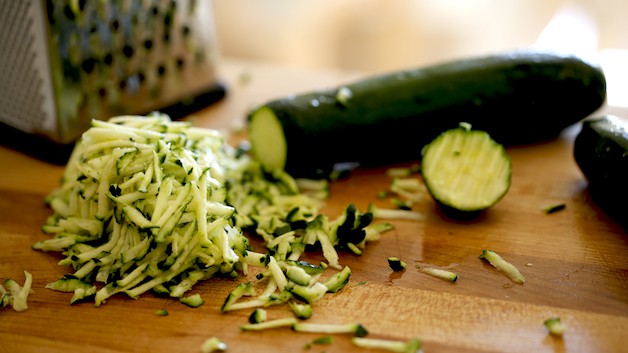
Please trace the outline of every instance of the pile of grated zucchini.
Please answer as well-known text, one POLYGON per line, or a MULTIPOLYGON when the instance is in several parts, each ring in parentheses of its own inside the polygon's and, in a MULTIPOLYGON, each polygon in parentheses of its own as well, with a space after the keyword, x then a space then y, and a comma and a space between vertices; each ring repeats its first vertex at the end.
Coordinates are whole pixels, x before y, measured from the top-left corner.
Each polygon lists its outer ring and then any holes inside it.
MULTIPOLYGON (((330 219, 319 213, 324 201, 311 195, 326 195, 326 184, 297 180, 282 171, 267 172, 246 154, 229 145, 219 131, 194 127, 189 122, 173 121, 166 115, 155 113, 148 116, 123 116, 104 121, 95 120, 77 144, 68 162, 59 188, 50 193, 46 200, 53 212, 41 229, 54 236, 33 244, 34 249, 63 253, 64 258, 58 263, 74 270, 55 282, 48 284, 46 288, 73 293, 71 303, 90 299, 100 305, 117 292, 136 298, 148 291, 177 298, 191 306, 203 304, 201 297, 185 295, 198 282, 217 276, 237 276, 248 273, 249 265, 260 268, 257 281, 266 281, 265 291, 257 294, 249 282, 239 285, 225 301, 222 311, 298 301, 307 305, 321 298, 325 293, 338 291, 349 280, 350 268, 340 266, 337 249, 347 249, 358 254, 368 241, 376 240, 382 232, 392 229, 388 223, 372 224, 372 213, 361 213, 351 204, 337 219, 330 219), (307 246, 320 246, 326 262, 316 265, 299 260, 307 246), (253 250, 245 233, 263 238, 265 249, 259 252, 253 250), (322 276, 328 266, 338 271, 334 275, 322 276), (244 296, 253 297, 250 301, 236 303, 244 296)), ((290 305, 301 310, 303 305, 290 305)))

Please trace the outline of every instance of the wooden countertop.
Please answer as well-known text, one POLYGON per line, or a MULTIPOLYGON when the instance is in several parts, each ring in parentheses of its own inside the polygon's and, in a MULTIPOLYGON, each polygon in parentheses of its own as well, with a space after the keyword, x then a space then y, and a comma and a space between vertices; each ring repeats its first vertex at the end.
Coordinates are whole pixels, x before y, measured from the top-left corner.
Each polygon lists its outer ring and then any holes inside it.
MULTIPOLYGON (((368 245, 362 257, 342 252, 341 263, 351 266, 353 275, 346 288, 315 303, 311 322, 328 323, 362 322, 372 337, 400 339, 421 338, 426 352, 628 352, 628 233, 590 201, 584 180, 572 157, 573 129, 559 139, 532 146, 508 148, 513 164, 512 186, 505 198, 481 218, 469 223, 454 222, 440 215, 429 198, 415 207, 427 217, 423 222, 393 221, 397 229, 368 245), (483 249, 492 249, 517 266, 526 277, 525 285, 517 285, 478 258, 483 249), (413 265, 418 262, 453 268, 461 278, 454 284, 418 272, 413 265), (568 328, 563 338, 550 336, 542 322, 551 316, 560 316, 568 328), (405 272, 393 273, 386 263, 387 256, 398 256, 410 264, 405 272), (543 206, 565 202, 566 209, 550 215, 543 213, 543 206)), ((51 212, 43 203, 44 196, 57 186, 64 167, 51 165, 0 146, 0 165, 4 165, 0 180, 0 280, 11 277, 22 283, 24 269, 33 274, 33 292, 29 298, 29 309, 20 313, 4 307, 0 312, 0 353, 43 352, 199 352, 204 339, 215 336, 225 340, 231 352, 309 351, 303 346, 321 335, 297 333, 284 328, 262 332, 242 332, 238 327, 246 322, 249 310, 221 314, 219 309, 228 293, 247 278, 207 280, 192 289, 206 300, 204 305, 194 310, 175 301, 146 294, 135 301, 123 295, 112 297, 100 308, 89 302, 69 306, 70 295, 43 288, 68 271, 57 264, 60 255, 32 250, 30 245, 47 237, 39 229, 51 212), (168 309, 169 315, 162 318, 154 314, 157 309, 168 309)), ((198 126, 229 130, 252 104, 280 95, 321 87, 356 78, 357 74, 338 72, 315 73, 240 62, 224 62, 221 67, 229 90, 225 100, 188 118, 198 126)), ((351 178, 333 183, 325 212, 336 216, 351 201, 364 210, 369 202, 377 201, 376 193, 389 185, 383 168, 357 171, 351 178)), ((309 352, 368 351, 354 347, 348 336, 336 335, 331 345, 314 345, 309 352)), ((270 319, 291 315, 287 306, 269 307, 270 319)))

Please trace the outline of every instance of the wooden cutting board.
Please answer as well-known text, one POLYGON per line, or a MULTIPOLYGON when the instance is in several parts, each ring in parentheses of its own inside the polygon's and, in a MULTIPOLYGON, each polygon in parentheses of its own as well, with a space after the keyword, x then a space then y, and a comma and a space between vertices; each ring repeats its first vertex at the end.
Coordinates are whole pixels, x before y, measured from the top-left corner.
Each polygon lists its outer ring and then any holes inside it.
MULTIPOLYGON (((311 322, 324 323, 360 322, 374 338, 401 339, 421 338, 426 352, 627 352, 628 344, 628 233, 591 202, 583 177, 572 158, 573 129, 558 139, 537 145, 508 148, 513 164, 512 186, 506 197, 479 219, 465 223, 443 217, 428 196, 414 208, 425 215, 425 221, 392 221, 396 228, 368 246, 362 256, 341 252, 341 263, 352 268, 351 282, 339 293, 329 294, 315 304, 311 322), (525 284, 517 285, 478 257, 484 249, 492 249, 519 268, 526 278, 525 284), (454 270, 461 278, 454 284, 417 272, 415 265, 421 263, 454 270), (549 335, 542 321, 552 316, 560 316, 569 328, 562 338, 549 335), (392 272, 385 259, 394 255, 409 263, 405 272, 392 272), (553 214, 544 214, 543 207, 564 202, 566 209, 553 214)), ((211 336, 223 339, 231 352, 330 352, 367 351, 355 347, 347 335, 333 335, 333 344, 304 346, 321 335, 278 329, 261 332, 242 332, 239 327, 247 321, 249 310, 221 314, 219 310, 226 296, 237 284, 254 278, 243 276, 236 279, 215 278, 192 288, 206 300, 201 308, 189 308, 173 300, 147 294, 136 300, 121 295, 110 298, 105 305, 96 308, 91 302, 69 305, 70 295, 45 289, 45 285, 69 271, 57 265, 61 255, 31 250, 32 244, 47 237, 39 229, 51 212, 43 203, 44 196, 57 186, 64 167, 51 165, 5 148, 0 148, 0 162, 3 168, 0 178, 0 279, 13 278, 22 283, 24 269, 33 274, 33 292, 29 298, 29 309, 20 313, 4 307, 0 312, 0 353, 41 352, 199 352, 202 342, 211 336), (158 309, 167 309, 169 316, 156 316, 158 309)), ((198 126, 230 130, 253 104, 281 95, 334 84, 357 77, 356 73, 300 71, 242 62, 224 62, 221 67, 230 92, 224 101, 188 118, 198 126)), ((386 167, 356 171, 350 178, 334 182, 324 212, 331 216, 339 215, 349 202, 364 210, 371 201, 388 208, 388 201, 376 199, 377 192, 388 187, 390 180, 385 174, 386 167)), ((270 319, 291 316, 286 306, 268 307, 270 319)), ((318 253, 307 254, 313 262, 322 259, 318 253)), ((233 135, 233 144, 244 136, 233 135)))

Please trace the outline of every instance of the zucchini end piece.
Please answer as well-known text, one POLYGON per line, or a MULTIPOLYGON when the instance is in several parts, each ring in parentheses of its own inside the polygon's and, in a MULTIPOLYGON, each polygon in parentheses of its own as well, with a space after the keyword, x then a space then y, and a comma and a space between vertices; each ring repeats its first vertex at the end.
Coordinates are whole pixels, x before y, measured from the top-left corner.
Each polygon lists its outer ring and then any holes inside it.
POLYGON ((471 130, 467 124, 462 123, 460 127, 445 131, 424 148, 422 152, 423 156, 421 169, 428 191, 445 213, 456 218, 473 218, 494 205, 505 196, 510 187, 512 170, 511 161, 503 146, 491 138, 486 132, 478 130, 471 130))

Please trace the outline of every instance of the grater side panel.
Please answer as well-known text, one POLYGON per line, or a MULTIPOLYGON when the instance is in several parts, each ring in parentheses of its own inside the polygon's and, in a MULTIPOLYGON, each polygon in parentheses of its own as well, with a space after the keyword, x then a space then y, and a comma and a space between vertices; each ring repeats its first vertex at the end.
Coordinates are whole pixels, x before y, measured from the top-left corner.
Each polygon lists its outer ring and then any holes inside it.
POLYGON ((10 0, 0 0, 0 48, 4 48, 0 52, 0 122, 22 131, 33 134, 50 135, 56 132, 55 112, 53 91, 49 71, 48 52, 43 3, 37 0, 14 1, 10 0))

